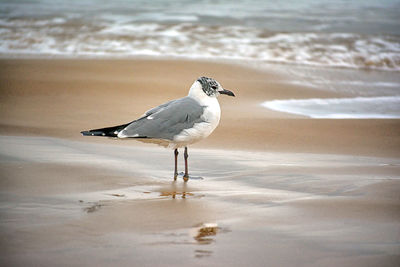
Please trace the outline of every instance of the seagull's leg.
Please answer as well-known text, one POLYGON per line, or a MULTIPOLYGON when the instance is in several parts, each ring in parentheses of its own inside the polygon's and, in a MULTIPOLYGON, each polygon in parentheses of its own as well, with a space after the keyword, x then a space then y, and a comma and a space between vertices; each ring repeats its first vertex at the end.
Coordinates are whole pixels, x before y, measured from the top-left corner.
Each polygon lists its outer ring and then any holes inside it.
POLYGON ((175 158, 175 165, 174 176, 174 180, 177 180, 178 173, 177 168, 177 163, 178 155, 179 153, 177 147, 174 152, 175 158))
POLYGON ((186 146, 184 151, 185 167, 185 173, 183 177, 183 178, 186 183, 189 179, 188 170, 188 161, 187 163, 188 155, 187 148, 186 146))

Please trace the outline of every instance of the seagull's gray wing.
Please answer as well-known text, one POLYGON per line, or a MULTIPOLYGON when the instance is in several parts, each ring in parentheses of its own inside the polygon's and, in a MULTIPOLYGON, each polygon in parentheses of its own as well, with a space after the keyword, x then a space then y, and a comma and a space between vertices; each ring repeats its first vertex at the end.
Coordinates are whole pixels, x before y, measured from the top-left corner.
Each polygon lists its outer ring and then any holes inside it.
POLYGON ((121 131, 118 136, 121 137, 148 138, 173 140, 174 136, 178 134, 183 130, 193 127, 194 123, 199 123, 204 121, 201 117, 203 113, 204 109, 197 101, 189 97, 185 97, 180 99, 171 101, 149 110, 144 115, 144 116, 137 120, 132 122, 121 131))
MULTIPOLYGON (((141 118, 146 117, 158 112, 164 109, 165 109, 165 107, 169 106, 172 102, 179 101, 177 100, 172 100, 170 101, 169 101, 165 103, 151 109, 145 112, 143 116, 140 118, 138 119, 143 119, 141 118)), ((180 98, 179 100, 181 100, 180 98)))

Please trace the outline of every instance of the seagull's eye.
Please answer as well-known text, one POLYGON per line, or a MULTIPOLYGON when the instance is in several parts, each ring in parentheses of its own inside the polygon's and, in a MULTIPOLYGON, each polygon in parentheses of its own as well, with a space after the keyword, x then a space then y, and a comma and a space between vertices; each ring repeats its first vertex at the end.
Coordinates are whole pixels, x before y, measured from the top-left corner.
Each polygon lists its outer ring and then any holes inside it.
POLYGON ((211 86, 212 89, 216 90, 217 88, 217 86, 211 86))

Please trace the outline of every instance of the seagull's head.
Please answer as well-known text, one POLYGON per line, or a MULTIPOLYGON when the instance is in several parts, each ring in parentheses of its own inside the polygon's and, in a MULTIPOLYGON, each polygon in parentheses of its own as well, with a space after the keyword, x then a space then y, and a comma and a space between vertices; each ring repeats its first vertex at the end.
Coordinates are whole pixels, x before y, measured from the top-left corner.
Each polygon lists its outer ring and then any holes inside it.
POLYGON ((219 82, 218 82, 212 78, 206 77, 199 77, 196 82, 200 83, 202 89, 205 94, 211 97, 216 97, 220 95, 218 94, 225 94, 231 96, 235 96, 233 92, 225 89, 221 86, 219 82))

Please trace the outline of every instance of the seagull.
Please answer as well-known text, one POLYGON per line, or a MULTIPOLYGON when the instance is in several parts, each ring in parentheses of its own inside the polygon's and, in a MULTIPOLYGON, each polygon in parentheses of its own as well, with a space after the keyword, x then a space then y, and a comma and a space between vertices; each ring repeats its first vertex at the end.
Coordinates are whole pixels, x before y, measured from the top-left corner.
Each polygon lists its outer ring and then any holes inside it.
POLYGON ((85 136, 103 136, 121 138, 132 138, 144 142, 157 144, 166 147, 174 149, 175 162, 174 181, 178 176, 177 168, 178 148, 184 148, 185 172, 183 178, 186 183, 189 179, 188 168, 188 151, 187 146, 208 137, 216 128, 219 124, 221 112, 219 103, 217 98, 221 93, 230 96, 235 96, 233 92, 225 89, 217 81, 212 78, 204 77, 199 77, 190 88, 188 95, 180 99, 172 100, 147 111, 139 118, 131 122, 120 125, 80 132, 85 136))

